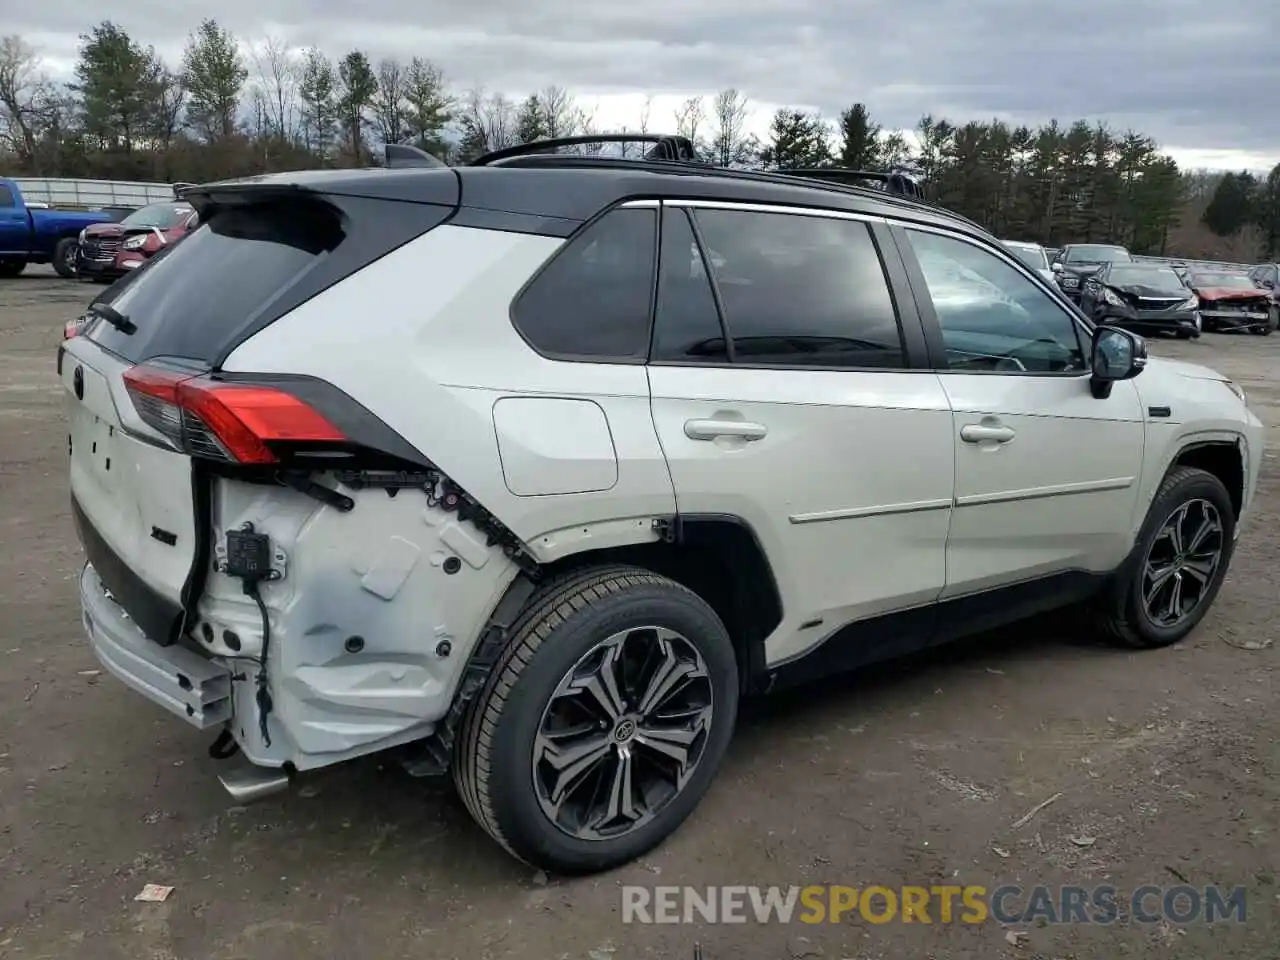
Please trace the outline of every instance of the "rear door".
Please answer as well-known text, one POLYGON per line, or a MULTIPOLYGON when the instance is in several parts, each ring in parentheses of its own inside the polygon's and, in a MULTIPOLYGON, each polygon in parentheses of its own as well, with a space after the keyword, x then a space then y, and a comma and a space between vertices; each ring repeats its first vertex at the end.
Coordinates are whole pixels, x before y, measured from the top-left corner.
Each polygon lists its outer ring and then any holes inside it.
POLYGON ((1017 259, 975 240, 933 228, 895 228, 918 298, 933 361, 954 414, 955 506, 947 549, 946 599, 1053 574, 1110 571, 1125 557, 1131 543, 1144 446, 1145 416, 1133 381, 1116 382, 1109 397, 1097 400, 1090 391, 1086 332, 1066 308, 1031 279, 1017 259))
POLYGON ((734 515, 752 527, 770 558, 783 598, 784 620, 767 645, 771 664, 802 653, 851 621, 934 602, 945 582, 945 550, 953 486, 952 416, 939 379, 924 366, 922 334, 911 303, 896 303, 885 271, 902 271, 883 223, 848 214, 701 201, 664 203, 659 291, 649 374, 654 422, 669 465, 680 514, 734 515))

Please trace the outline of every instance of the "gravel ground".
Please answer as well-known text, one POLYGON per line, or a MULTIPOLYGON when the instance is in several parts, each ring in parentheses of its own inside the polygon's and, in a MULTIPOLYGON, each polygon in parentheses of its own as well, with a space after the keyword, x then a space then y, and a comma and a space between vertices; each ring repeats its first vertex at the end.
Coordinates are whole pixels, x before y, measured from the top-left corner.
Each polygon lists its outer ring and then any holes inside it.
MULTIPOLYGON (((83 560, 69 520, 65 436, 53 361, 60 328, 97 290, 35 271, 0 285, 0 620, 5 630, 0 692, 0 957, 220 960, 239 958, 570 958, 691 957, 697 940, 708 958, 952 958, 1279 957, 1280 712, 1276 710, 1280 472, 1274 452, 1266 457, 1258 503, 1219 601, 1197 633, 1174 649, 1118 653, 1039 622, 751 706, 711 795, 678 834, 646 860, 605 876, 570 881, 536 875, 510 860, 475 827, 446 785, 410 779, 371 762, 323 773, 309 788, 247 808, 235 808, 217 784, 207 740, 99 672, 80 630, 74 579, 83 560), (870 924, 854 915, 834 924, 624 925, 621 884, 980 885, 1174 885, 1246 887, 1245 923, 1070 925, 870 924), (176 888, 164 904, 133 902, 148 881, 176 888), (1039 802, 1059 796, 1023 826, 1014 823, 1039 802)), ((1152 352, 1204 361, 1236 379, 1272 429, 1280 418, 1280 337, 1208 336, 1197 342, 1154 341, 1152 352)))

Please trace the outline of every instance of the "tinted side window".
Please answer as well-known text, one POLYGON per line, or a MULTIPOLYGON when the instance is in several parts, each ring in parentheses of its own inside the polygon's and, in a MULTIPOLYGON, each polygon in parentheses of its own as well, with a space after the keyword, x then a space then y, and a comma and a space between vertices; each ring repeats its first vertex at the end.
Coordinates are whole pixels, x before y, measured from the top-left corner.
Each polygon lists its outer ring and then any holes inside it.
POLYGON ((5 185, 0 184, 0 208, 7 207, 12 207, 16 206, 15 199, 11 189, 5 185))
POLYGON ((858 221, 771 212, 702 209, 695 214, 720 297, 736 363, 859 368, 902 368, 906 362, 895 309, 877 250, 866 225, 858 221))
POLYGON ((517 300, 512 313, 516 327, 535 349, 552 356, 606 359, 644 359, 648 355, 657 237, 657 210, 644 208, 612 210, 568 243, 567 247, 559 251, 517 300))
POLYGON ((1013 372, 1074 372, 1086 369, 1075 322, 1067 312, 1027 278, 989 251, 956 239, 915 230, 907 231, 924 274, 943 337, 950 369, 1013 372))
POLYGON ((708 273, 685 210, 670 208, 664 212, 654 337, 651 358, 655 360, 674 360, 720 362, 727 360, 726 343, 708 273))

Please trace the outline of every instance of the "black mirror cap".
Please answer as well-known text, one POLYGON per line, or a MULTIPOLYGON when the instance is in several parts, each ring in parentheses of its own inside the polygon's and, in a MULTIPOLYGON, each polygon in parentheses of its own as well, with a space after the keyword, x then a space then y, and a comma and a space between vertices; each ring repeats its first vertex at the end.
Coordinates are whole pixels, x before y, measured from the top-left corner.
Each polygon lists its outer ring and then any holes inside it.
POLYGON ((1101 325, 1094 330, 1090 354, 1092 374, 1091 379, 1091 389, 1095 398, 1104 399, 1109 396, 1114 382, 1133 378, 1140 374, 1148 362, 1148 351, 1145 339, 1133 332, 1115 326, 1101 325))

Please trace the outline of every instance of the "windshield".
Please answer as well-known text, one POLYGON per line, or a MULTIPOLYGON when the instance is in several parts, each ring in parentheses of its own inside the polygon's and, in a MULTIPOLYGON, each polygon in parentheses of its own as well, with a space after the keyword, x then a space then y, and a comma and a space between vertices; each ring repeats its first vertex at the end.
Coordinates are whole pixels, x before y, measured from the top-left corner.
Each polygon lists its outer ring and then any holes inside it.
POLYGON ((1077 245, 1069 248, 1066 252, 1065 261, 1069 263, 1074 262, 1082 262, 1095 263, 1132 260, 1129 254, 1123 247, 1108 245, 1077 245))
POLYGON ((1048 268, 1047 260, 1043 249, 1037 246, 1028 246, 1012 244, 1006 244, 1007 249, 1026 265, 1037 270, 1043 270, 1048 268))
POLYGON ((1113 284, 1138 284, 1157 287, 1178 289, 1183 287, 1182 281, 1171 268, 1134 265, 1112 266, 1106 280, 1113 284))
POLYGON ((121 220, 122 225, 130 227, 154 227, 164 230, 179 226, 189 217, 193 209, 189 204, 158 203, 143 207, 121 220))
POLYGON ((1213 273, 1194 273, 1194 281, 1198 286, 1232 289, 1251 290, 1256 288, 1252 280, 1247 275, 1217 272, 1213 273))

